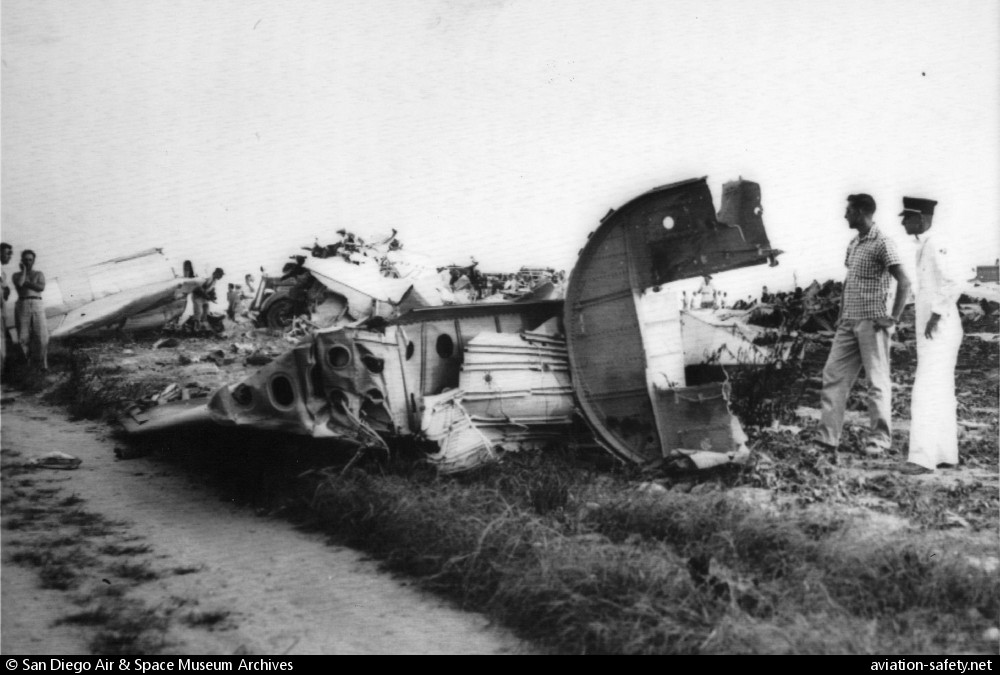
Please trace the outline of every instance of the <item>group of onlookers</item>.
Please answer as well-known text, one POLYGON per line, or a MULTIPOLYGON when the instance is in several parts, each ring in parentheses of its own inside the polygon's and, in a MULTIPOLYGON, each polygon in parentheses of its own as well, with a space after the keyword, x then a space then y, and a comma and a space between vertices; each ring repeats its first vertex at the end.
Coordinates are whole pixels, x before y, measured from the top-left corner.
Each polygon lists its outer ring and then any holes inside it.
MULTIPOLYGON (((44 274, 35 268, 36 254, 31 249, 25 249, 21 254, 19 270, 12 275, 11 281, 17 296, 14 315, 18 342, 30 362, 44 372, 48 371, 47 351, 49 338, 42 296, 46 284, 44 274)), ((0 366, 5 366, 8 354, 8 328, 6 324, 6 306, 10 296, 10 290, 5 269, 0 271, 0 282, 2 282, 2 305, 0 305, 0 327, 2 331, 0 342, 0 366)), ((13 247, 6 243, 0 243, 0 262, 4 266, 10 262, 13 257, 13 247)))
MULTIPOLYGON (((883 457, 892 444, 890 353, 890 339, 914 288, 918 363, 912 394, 908 461, 899 469, 906 474, 918 474, 958 465, 958 443, 954 371, 963 331, 957 306, 965 269, 940 227, 932 229, 936 200, 903 197, 902 227, 917 240, 916 284, 911 284, 897 245, 874 224, 875 199, 867 194, 848 195, 845 219, 858 234, 848 246, 844 264, 847 268, 832 345, 823 373, 820 425, 809 452, 835 463, 849 394, 863 368, 868 382, 869 426, 862 452, 869 457, 883 457), (888 305, 893 278, 897 285, 891 309, 888 305)), ((711 275, 705 275, 699 289, 690 295, 682 292, 682 309, 718 309, 726 307, 726 295, 713 286, 711 275)), ((770 293, 765 285, 760 296, 760 303, 802 304, 804 293, 799 287, 794 294, 770 293)), ((735 309, 748 309, 757 304, 753 297, 735 302, 735 309)))
MULTIPOLYGON (((845 216, 849 226, 858 232, 848 247, 845 259, 847 270, 836 331, 823 373, 820 426, 811 451, 835 463, 848 396, 863 367, 868 380, 869 428, 862 452, 869 457, 883 457, 892 444, 890 353, 890 337, 910 297, 911 284, 896 244, 879 230, 873 219, 877 204, 869 194, 848 195, 845 216), (888 306, 892 278, 897 285, 893 307, 888 306)), ((908 460, 899 470, 908 474, 929 473, 940 467, 955 467, 958 463, 957 407, 954 372, 963 333, 957 303, 960 295, 964 267, 957 259, 957 251, 948 242, 947 233, 932 227, 936 201, 904 196, 901 217, 905 232, 917 239, 915 299, 917 366, 912 392, 908 460)))

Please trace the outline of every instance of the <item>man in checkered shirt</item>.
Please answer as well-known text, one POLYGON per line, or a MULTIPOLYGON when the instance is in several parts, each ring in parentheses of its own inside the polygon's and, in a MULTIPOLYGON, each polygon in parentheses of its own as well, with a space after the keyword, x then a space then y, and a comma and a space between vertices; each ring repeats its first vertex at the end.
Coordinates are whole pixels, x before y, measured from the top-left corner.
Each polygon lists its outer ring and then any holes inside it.
POLYGON ((876 208, 875 200, 868 194, 848 195, 845 217, 850 228, 859 232, 849 245, 845 261, 848 272, 845 282, 836 334, 823 373, 823 386, 821 400, 821 423, 815 440, 819 450, 835 461, 835 451, 839 444, 848 396, 863 366, 869 381, 869 410, 870 426, 864 450, 867 456, 880 456, 891 447, 891 415, 890 334, 902 313, 909 294, 910 282, 902 266, 902 260, 893 241, 880 232, 872 219, 876 208), (888 311, 888 299, 892 277, 898 283, 892 310, 888 311))

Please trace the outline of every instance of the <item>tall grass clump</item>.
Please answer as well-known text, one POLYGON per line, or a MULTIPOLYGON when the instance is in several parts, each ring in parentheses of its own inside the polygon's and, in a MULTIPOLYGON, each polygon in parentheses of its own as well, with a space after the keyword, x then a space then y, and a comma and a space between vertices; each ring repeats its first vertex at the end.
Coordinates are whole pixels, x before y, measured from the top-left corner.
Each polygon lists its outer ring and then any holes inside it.
POLYGON ((315 473, 311 496, 315 516, 336 539, 372 553, 393 570, 418 577, 423 586, 491 616, 539 644, 569 653, 648 653, 757 652, 829 653, 891 651, 902 646, 917 653, 941 650, 941 635, 974 635, 984 622, 968 612, 973 607, 983 618, 997 615, 997 582, 975 568, 915 546, 885 541, 878 547, 845 547, 835 535, 845 522, 838 516, 783 511, 748 503, 729 493, 637 492, 633 484, 614 476, 593 477, 558 458, 525 458, 456 479, 444 479, 401 464, 380 467, 381 475, 362 471, 315 473))
POLYGON ((520 496, 506 496, 494 486, 462 485, 445 482, 424 485, 417 489, 401 477, 375 477, 356 473, 345 476, 330 474, 316 489, 313 504, 337 539, 362 548, 382 558, 390 569, 421 577, 423 585, 494 616, 521 633, 563 651, 583 653, 677 653, 694 651, 711 629, 712 618, 722 612, 716 600, 695 591, 683 564, 664 546, 654 543, 644 548, 620 547, 603 537, 569 534, 558 518, 538 515, 531 503, 538 494, 530 484, 504 485, 520 496))

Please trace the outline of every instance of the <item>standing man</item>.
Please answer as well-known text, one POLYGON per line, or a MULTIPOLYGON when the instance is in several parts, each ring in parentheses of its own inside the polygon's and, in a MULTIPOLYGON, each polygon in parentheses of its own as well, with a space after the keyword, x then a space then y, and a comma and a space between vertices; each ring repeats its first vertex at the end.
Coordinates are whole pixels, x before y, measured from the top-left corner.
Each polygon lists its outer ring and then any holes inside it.
POLYGON ((835 337, 823 372, 820 425, 815 442, 816 448, 834 461, 840 440, 848 396, 863 366, 869 381, 869 410, 870 426, 864 449, 867 456, 881 456, 891 447, 891 413, 890 334, 901 315, 909 294, 910 282, 901 264, 902 260, 893 241, 880 232, 873 220, 876 202, 869 194, 848 195, 845 217, 850 228, 859 232, 848 246, 845 262, 847 273, 835 337), (893 277, 898 284, 892 310, 888 311, 888 298, 893 277))
POLYGON ((707 274, 703 276, 703 281, 701 285, 697 290, 694 297, 700 297, 700 302, 693 300, 693 306, 696 301, 701 308, 713 308, 715 301, 716 290, 712 283, 712 276, 707 274))
POLYGON ((916 315, 917 365, 911 400, 911 422, 908 461, 900 470, 907 474, 931 473, 941 464, 958 465, 958 438, 954 371, 963 334, 957 303, 961 293, 962 267, 946 236, 937 228, 931 231, 934 209, 937 202, 929 199, 903 197, 902 223, 908 235, 915 236, 918 243, 915 311, 916 315))
MULTIPOLYGON (((7 282, 6 272, 0 269, 0 285, 2 285, 2 298, 0 298, 0 372, 4 368, 8 351, 7 346, 8 337, 6 319, 6 304, 10 294, 10 289, 7 282)), ((5 242, 0 244, 0 263, 4 266, 8 264, 12 258, 13 250, 11 245, 5 242)))
POLYGON ((32 250, 24 250, 21 255, 20 271, 14 274, 12 278, 14 287, 18 294, 16 313, 19 342, 23 348, 28 347, 30 361, 41 367, 42 372, 48 372, 47 349, 49 338, 42 296, 46 284, 44 274, 39 270, 33 269, 36 257, 32 250))
POLYGON ((198 326, 202 329, 207 331, 211 331, 211 326, 209 323, 209 304, 217 299, 215 291, 216 282, 225 276, 222 268, 216 268, 211 276, 192 292, 193 305, 194 311, 194 318, 198 326))

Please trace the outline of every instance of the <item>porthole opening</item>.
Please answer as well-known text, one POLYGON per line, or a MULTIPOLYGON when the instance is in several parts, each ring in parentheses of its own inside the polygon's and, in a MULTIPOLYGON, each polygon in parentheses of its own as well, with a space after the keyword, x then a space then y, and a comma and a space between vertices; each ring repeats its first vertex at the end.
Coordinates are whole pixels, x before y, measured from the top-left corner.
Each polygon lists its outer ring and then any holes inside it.
POLYGON ((415 348, 414 347, 414 343, 411 341, 409 341, 406 347, 405 356, 406 360, 410 360, 414 353, 415 348))
POLYGON ((380 404, 384 401, 384 397, 381 391, 375 388, 367 390, 366 395, 367 399, 373 403, 380 404))
POLYGON ((375 374, 380 374, 384 368, 384 360, 369 354, 362 357, 362 362, 369 371, 375 374))
POLYGON ((450 358, 454 352, 454 342, 450 335, 442 334, 437 338, 436 347, 437 354, 442 358, 450 358))
POLYGON ((672 216, 668 216, 664 217, 662 223, 664 228, 668 230, 672 230, 675 225, 675 221, 672 216))
POLYGON ((247 384, 241 384, 232 391, 232 398, 237 404, 243 407, 250 407, 253 403, 253 390, 247 384))
POLYGON ((287 376, 281 375, 277 375, 270 380, 269 387, 274 404, 280 407, 289 407, 293 405, 295 401, 295 395, 293 386, 291 380, 287 376))
POLYGON ((346 367, 351 362, 351 353, 344 345, 335 345, 328 350, 327 355, 327 360, 331 367, 338 369, 346 367))

